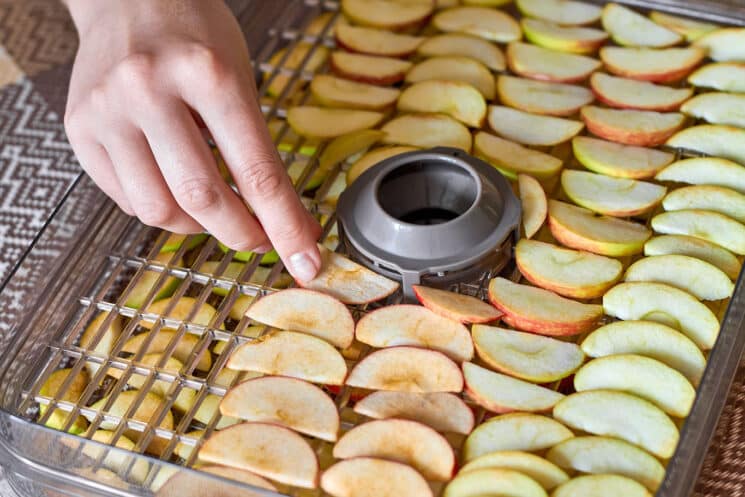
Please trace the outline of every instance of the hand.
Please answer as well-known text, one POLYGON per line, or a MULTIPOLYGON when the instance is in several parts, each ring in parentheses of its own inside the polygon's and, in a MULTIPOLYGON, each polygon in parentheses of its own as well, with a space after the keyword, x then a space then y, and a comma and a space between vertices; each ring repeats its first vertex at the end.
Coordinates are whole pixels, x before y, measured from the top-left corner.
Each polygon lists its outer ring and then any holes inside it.
POLYGON ((242 33, 231 12, 221 0, 66 0, 79 31, 80 43, 73 70, 65 118, 67 135, 85 171, 127 213, 139 217, 142 222, 178 233, 193 233, 207 230, 226 245, 236 250, 266 252, 274 245, 292 275, 303 282, 313 278, 321 264, 316 243, 321 228, 302 205, 277 154, 260 111, 249 56, 242 33), (243 199, 234 193, 222 179, 196 120, 204 122, 224 157, 243 199), (251 205, 253 216, 244 201, 251 205))

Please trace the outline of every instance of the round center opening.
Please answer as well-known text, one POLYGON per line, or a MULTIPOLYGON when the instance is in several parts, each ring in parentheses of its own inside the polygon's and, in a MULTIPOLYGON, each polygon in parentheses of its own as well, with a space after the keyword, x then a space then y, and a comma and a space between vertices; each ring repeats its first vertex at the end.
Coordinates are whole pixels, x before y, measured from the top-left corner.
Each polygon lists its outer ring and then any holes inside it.
POLYGON ((464 214, 475 203, 478 193, 478 186, 475 177, 467 168, 448 162, 422 162, 405 164, 388 173, 380 182, 377 194, 378 201, 383 209, 391 216, 405 223, 420 225, 434 225, 448 222, 464 214))

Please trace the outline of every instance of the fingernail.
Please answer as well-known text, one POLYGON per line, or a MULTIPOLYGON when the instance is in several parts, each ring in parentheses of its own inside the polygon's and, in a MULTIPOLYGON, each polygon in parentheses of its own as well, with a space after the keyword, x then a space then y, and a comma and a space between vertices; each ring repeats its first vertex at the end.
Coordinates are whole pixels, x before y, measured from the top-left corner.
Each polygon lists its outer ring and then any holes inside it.
POLYGON ((302 252, 292 255, 289 259, 289 265, 288 269, 293 276, 303 282, 307 282, 314 279, 319 269, 314 260, 306 253, 302 252))
POLYGON ((260 254, 264 254, 271 251, 274 247, 272 245, 268 243, 269 244, 262 245, 254 249, 253 252, 260 254))

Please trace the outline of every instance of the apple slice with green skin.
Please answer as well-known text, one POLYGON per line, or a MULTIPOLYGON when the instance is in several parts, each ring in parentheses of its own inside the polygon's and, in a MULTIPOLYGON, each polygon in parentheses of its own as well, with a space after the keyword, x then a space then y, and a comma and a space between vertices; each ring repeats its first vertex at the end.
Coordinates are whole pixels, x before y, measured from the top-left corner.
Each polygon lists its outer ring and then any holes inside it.
POLYGON ((712 31, 701 37, 694 42, 694 46, 705 49, 708 53, 709 58, 719 62, 745 62, 745 28, 737 27, 731 27, 729 28, 722 28, 712 31))
POLYGON ((265 376, 248 380, 230 389, 220 403, 220 411, 222 415, 247 421, 277 424, 308 435, 332 442, 336 441, 339 429, 339 415, 333 400, 319 387, 298 379, 282 377, 265 376))
POLYGON ((354 26, 346 24, 338 24, 335 30, 336 41, 339 46, 349 51, 362 54, 393 57, 405 57, 413 53, 424 39, 420 37, 395 33, 381 29, 354 26))
POLYGON ((682 332, 702 349, 707 350, 711 349, 715 342, 719 331, 719 323, 716 317, 710 309, 688 293, 674 287, 665 284, 652 282, 627 282, 618 285, 609 291, 603 298, 603 304, 606 314, 625 320, 634 320, 643 319, 662 323, 674 327, 682 332))
POLYGON ((528 148, 509 140, 501 138, 486 132, 478 131, 474 137, 474 154, 491 164, 509 179, 515 180, 522 173, 533 176, 539 180, 547 180, 555 177, 562 168, 563 162, 559 159, 549 154, 528 148))
POLYGON ((318 140, 306 139, 299 137, 289 126, 285 120, 274 118, 267 123, 268 130, 279 151, 286 152, 296 151, 298 154, 309 157, 314 155, 319 145, 318 140))
POLYGON ((538 180, 527 174, 518 174, 517 176, 520 199, 523 211, 522 221, 526 238, 532 238, 540 229, 544 223, 548 212, 548 207, 546 195, 538 180))
POLYGON ((414 83, 402 92, 397 105, 398 110, 402 112, 427 113, 440 113, 448 115, 460 121, 469 126, 477 128, 481 126, 486 115, 487 108, 485 100, 481 93, 474 87, 468 83, 460 81, 431 80, 414 83))
POLYGON ((417 49, 417 54, 424 57, 436 57, 443 56, 466 57, 480 62, 493 71, 504 71, 506 67, 505 58, 498 46, 482 38, 465 34, 455 33, 448 33, 433 36, 426 39, 417 49))
POLYGON ((584 166, 592 171, 610 176, 635 179, 641 179, 650 178, 669 165, 676 159, 674 154, 654 149, 621 144, 595 138, 583 136, 577 136, 572 141, 574 156, 584 166))
MULTIPOLYGON (((223 279, 230 279, 237 280, 239 276, 245 268, 245 263, 239 262, 230 262, 221 273, 217 276, 217 270, 221 262, 219 261, 206 261, 199 268, 200 272, 223 279)), ((254 284, 261 285, 265 285, 267 279, 272 271, 269 267, 257 266, 253 271, 248 282, 254 284)), ((287 287, 292 282, 292 278, 286 273, 281 273, 271 285, 273 288, 282 288, 287 287)), ((212 292, 217 295, 225 296, 229 293, 228 289, 216 286, 213 286, 212 292)), ((252 296, 247 298, 252 300, 252 296)))
MULTIPOLYGON (((207 495, 215 497, 220 496, 243 497, 259 497, 260 494, 253 490, 237 489, 235 485, 193 475, 184 471, 177 470, 158 490, 155 497, 199 497, 207 495)), ((262 477, 248 471, 217 465, 200 465, 197 470, 242 483, 246 485, 276 492, 277 488, 267 480, 262 477)))
POLYGON ((608 71, 619 76, 640 80, 662 83, 674 82, 685 78, 695 67, 699 65, 706 55, 706 51, 698 47, 656 49, 648 48, 604 47, 599 53, 601 59, 608 71))
POLYGON ((522 275, 532 283, 538 286, 570 298, 588 299, 600 297, 621 278, 623 267, 618 260, 586 252, 573 250, 564 248, 545 242, 524 239, 519 241, 515 249, 515 261, 522 275))
POLYGON ((503 75, 498 77, 497 85, 500 101, 509 106, 528 112, 556 116, 567 116, 575 114, 580 108, 592 102, 594 98, 592 92, 585 88, 580 86, 534 80, 503 75))
POLYGON ((399 97, 400 90, 347 80, 329 75, 322 74, 314 76, 310 86, 313 97, 323 106, 367 110, 383 110, 393 105, 399 97))
POLYGON ((458 475, 481 469, 498 468, 513 470, 522 473, 536 481, 547 491, 551 490, 569 479, 566 473, 556 465, 541 457, 523 451, 496 451, 479 457, 464 465, 458 475))
POLYGON ((553 411, 554 418, 572 428, 596 435, 616 437, 639 446, 657 456, 664 459, 671 457, 678 443, 679 435, 676 425, 663 411, 650 402, 630 394, 608 390, 594 390, 570 394, 556 405, 553 411))
POLYGON ((566 26, 592 24, 600 19, 602 12, 601 8, 593 4, 571 0, 517 0, 516 4, 521 13, 526 16, 566 26))
POLYGON ((414 421, 399 419, 388 419, 386 420, 376 420, 358 425, 345 433, 334 446, 333 456, 338 459, 348 459, 358 457, 372 457, 391 460, 410 465, 429 480, 446 481, 452 477, 455 467, 455 456, 452 448, 446 439, 435 430, 423 424, 414 421))
POLYGON ((649 256, 675 254, 691 256, 707 262, 721 269, 731 280, 735 281, 740 273, 741 265, 737 258, 730 252, 716 244, 702 239, 684 235, 664 235, 652 238, 645 245, 644 254, 649 256))
POLYGON ((682 127, 685 122, 685 115, 678 113, 662 113, 651 111, 608 109, 595 106, 586 106, 581 109, 581 116, 589 131, 598 137, 623 144, 649 147, 663 144, 682 127))
POLYGON ((162 246, 160 250, 161 253, 170 252, 176 252, 183 244, 186 240, 186 246, 185 251, 189 251, 194 249, 207 239, 209 235, 205 233, 186 235, 171 233, 162 246))
POLYGON ((693 88, 673 88, 648 82, 613 76, 597 72, 590 77, 590 85, 596 97, 602 102, 612 107, 641 110, 664 111, 677 111, 685 101, 690 98, 693 93, 693 88))
POLYGON ((368 169, 372 167, 386 159, 405 153, 417 150, 417 147, 403 146, 391 146, 378 148, 371 150, 354 162, 346 174, 346 180, 347 184, 351 184, 363 173, 368 169))
POLYGON ((482 325, 475 325, 472 330, 474 343, 479 358, 491 368, 517 378, 536 383, 550 383, 566 377, 573 373, 584 362, 584 354, 576 344, 538 335, 482 325))
POLYGON ((715 124, 729 125, 742 128, 745 127, 745 114, 742 110, 745 105, 745 95, 732 93, 709 92, 698 95, 688 101, 681 107, 681 111, 686 114, 695 118, 702 119, 710 123, 715 124))
POLYGON ((501 43, 506 43, 521 39, 521 30, 519 24, 509 15, 496 9, 481 7, 462 6, 448 9, 439 12, 432 18, 432 26, 443 32, 452 32, 468 34, 501 43))
POLYGON ((200 449, 199 458, 203 461, 249 471, 278 482, 303 488, 316 488, 318 484, 319 468, 317 456, 306 440, 296 433, 281 426, 264 423, 242 423, 213 433, 200 449))
POLYGON ((649 18, 656 23, 673 31, 683 36, 688 42, 692 42, 704 35, 718 28, 718 25, 669 14, 658 11, 652 11, 649 18))
POLYGON ((434 80, 463 82, 471 85, 479 91, 486 100, 493 100, 496 94, 495 81, 493 76, 487 67, 477 60, 469 57, 459 56, 437 56, 423 60, 413 67, 406 75, 406 82, 411 83, 434 80))
MULTIPOLYGON (((285 56, 287 49, 281 49, 274 53, 269 62, 273 69, 280 67, 292 70, 299 70, 312 73, 318 70, 324 63, 328 57, 329 49, 323 46, 314 46, 308 43, 299 43, 291 49, 289 55, 285 56), (305 64, 301 67, 305 60, 305 64)), ((282 94, 295 75, 283 74, 278 71, 267 88, 267 94, 272 97, 277 97, 282 94)), ((289 98, 303 83, 297 80, 292 88, 287 90, 286 94, 289 98)), ((264 72, 264 80, 268 79, 272 75, 272 71, 264 72)))
POLYGON ((329 65, 332 72, 340 77, 364 83, 385 86, 394 84, 404 80, 406 73, 411 67, 413 63, 395 58, 351 53, 343 51, 334 51, 331 55, 329 65))
MULTIPOLYGON (((233 256, 233 259, 244 262, 252 261, 257 256, 261 255, 260 265, 272 265, 279 261, 279 256, 276 250, 272 250, 262 255, 251 251, 236 251, 233 256)), ((231 249, 220 242, 218 242, 218 246, 223 253, 228 253, 231 249)))
POLYGON ((570 204, 549 199, 549 227, 553 236, 561 243, 570 248, 592 252, 601 255, 616 257, 638 254, 642 252, 644 244, 651 237, 651 231, 641 224, 606 216, 598 216, 590 210, 570 204))
POLYGON ((443 497, 476 497, 484 495, 501 495, 513 497, 547 497, 547 493, 536 481, 522 473, 511 469, 499 468, 485 468, 460 474, 448 484, 443 493, 443 497))
MULTIPOLYGON (((44 397, 55 398, 59 401, 69 402, 75 404, 80 400, 90 380, 88 373, 85 369, 78 372, 70 381, 62 395, 58 397, 59 390, 68 379, 73 370, 69 368, 65 368, 53 372, 47 379, 41 387, 39 391, 39 395, 44 397)), ((56 409, 49 415, 44 424, 48 427, 57 430, 63 430, 67 425, 70 412, 60 409, 56 409)), ((81 416, 77 416, 75 420, 71 423, 67 431, 70 433, 78 435, 83 433, 87 427, 87 423, 85 418, 81 416)), ((49 405, 40 403, 39 408, 39 418, 43 417, 49 409, 49 405)))
MULTIPOLYGON (((286 171, 294 187, 298 187, 304 171, 310 166, 307 160, 295 160, 287 167, 286 171)), ((326 180, 327 172, 317 167, 306 181, 303 187, 303 191, 309 191, 317 188, 326 180)))
POLYGON ((601 21, 604 28, 610 35, 615 42, 622 46, 662 48, 678 44, 684 39, 681 35, 658 24, 644 16, 624 6, 614 3, 609 3, 603 9, 601 21))
POLYGON ((523 18, 521 23, 526 39, 537 45, 548 49, 579 54, 588 54, 594 52, 608 40, 608 34, 601 30, 587 27, 565 26, 539 19, 523 18))
MULTIPOLYGON (((144 352, 144 354, 162 354, 169 348, 172 342, 177 342, 173 351, 172 356, 184 364, 192 364, 191 357, 195 349, 199 348, 200 337, 189 333, 184 333, 181 337, 177 339, 178 331, 167 329, 162 329, 158 331, 156 336, 150 337, 150 332, 136 335, 129 338, 122 347, 121 352, 125 354, 136 354, 144 352), (146 341, 150 341, 147 349, 143 351, 146 341)), ((196 362, 196 369, 203 371, 209 371, 212 365, 212 360, 209 352, 204 352, 196 362)))
POLYGON ((560 336, 573 335, 588 331, 594 327, 603 314, 602 306, 581 303, 567 299, 547 290, 526 285, 521 285, 500 277, 491 280, 489 287, 489 299, 500 310, 504 312, 503 321, 517 329, 550 336, 560 336))
POLYGON ((737 62, 721 62, 704 65, 689 76, 688 82, 696 87, 709 88, 727 92, 745 92, 745 63, 737 62))
POLYGON ((591 172, 575 170, 563 170, 561 178, 561 183, 565 193, 572 201, 581 206, 602 214, 618 217, 628 217, 635 216, 648 212, 659 204, 665 196, 667 189, 656 184, 625 178, 616 178, 591 172))
POLYGON ((336 109, 308 106, 299 106, 288 109, 287 120, 295 132, 302 136, 320 139, 334 138, 352 132, 374 127, 382 120, 383 114, 378 112, 349 109, 336 109))
POLYGON ((355 24, 393 30, 398 30, 416 26, 425 21, 432 13, 434 9, 434 3, 425 1, 402 2, 395 0, 342 0, 341 9, 345 16, 355 24))
POLYGON ((602 65, 598 60, 590 57, 561 52, 522 42, 513 42, 508 45, 506 53, 509 68, 518 75, 534 79, 566 83, 572 83, 584 81, 602 65))
POLYGON ((342 385, 347 374, 347 366, 341 354, 332 346, 322 339, 300 333, 285 331, 272 331, 255 340, 244 343, 235 350, 227 362, 227 367, 234 370, 259 372, 266 374, 288 376, 312 382, 333 385, 342 385))
POLYGON ((513 450, 531 452, 542 451, 575 436, 569 429, 557 420, 541 415, 526 413, 511 413, 494 417, 478 426, 468 437, 464 443, 463 454, 464 462, 468 462, 486 454, 498 451, 513 450))
POLYGON ((350 133, 336 138, 327 145, 319 158, 319 171, 328 171, 338 164, 355 155, 366 150, 373 145, 381 140, 385 135, 382 131, 369 129, 350 133))
MULTIPOLYGON (((173 276, 167 276, 161 280, 162 271, 150 270, 141 267, 137 281, 127 295, 127 300, 125 306, 139 309, 145 302, 148 296, 156 285, 160 285, 153 298, 154 302, 171 296, 178 287, 182 280, 173 276)), ((183 262, 182 258, 174 259, 172 252, 163 252, 154 257, 153 260, 167 266, 183 266, 183 262)))
POLYGON ((728 276, 715 266, 697 258, 681 255, 662 255, 646 257, 637 261, 629 267, 624 277, 625 281, 652 281, 667 284, 688 292, 702 300, 719 300, 731 297, 734 290, 734 285, 728 276))
POLYGON ((416 421, 432 428, 440 432, 453 433, 468 435, 473 429, 475 421, 473 411, 460 397, 451 393, 421 393, 378 391, 370 394, 355 403, 354 409, 356 413, 376 419, 384 419, 395 418, 416 421))
POLYGON ((686 159, 675 162, 662 170, 654 178, 659 181, 666 181, 699 185, 709 185, 720 186, 732 189, 745 195, 745 169, 735 162, 725 159, 713 157, 703 157, 686 159))
POLYGON ((218 420, 215 429, 220 430, 240 423, 240 420, 226 416, 219 416, 219 405, 221 401, 221 397, 214 394, 208 394, 201 402, 195 414, 193 419, 208 426, 217 415, 218 420))
POLYGON ((406 346, 397 346, 375 351, 356 364, 350 373, 346 381, 347 386, 377 390, 422 393, 447 392, 460 392, 463 388, 463 377, 459 367, 443 353, 428 349, 406 346))
POLYGON ((739 255, 745 255, 745 225, 717 212, 692 209, 688 210, 672 211, 659 214, 652 219, 652 227, 657 233, 668 234, 689 235, 709 241, 718 245, 739 255))
MULTIPOLYGON (((492 306, 475 297, 413 284, 412 288, 417 298, 422 305, 436 314, 445 318, 463 323, 486 323, 496 321, 501 317, 502 313, 492 306)), ((447 330, 450 326, 444 326, 447 330)))
POLYGON ((576 477, 562 485, 553 492, 552 497, 651 497, 652 494, 645 489, 642 485, 631 479, 621 476, 609 474, 601 475, 589 475, 576 477))
POLYGON ((504 138, 527 145, 544 146, 557 145, 571 139, 583 129, 584 125, 580 122, 572 120, 549 116, 538 115, 502 106, 493 105, 489 107, 488 119, 491 128, 504 138))
POLYGON ((337 462, 323 473, 321 480, 321 486, 325 492, 334 497, 378 497, 386 495, 393 496, 422 497, 433 497, 432 491, 427 482, 416 470, 405 464, 393 461, 375 458, 363 457, 358 457, 337 462))
MULTIPOLYGON (((121 334, 122 330, 122 320, 121 316, 114 314, 110 319, 104 330, 104 324, 109 316, 109 312, 101 312, 87 326, 80 339, 79 346, 90 354, 106 357, 111 353, 121 334)), ((90 376, 93 377, 101 367, 101 364, 86 360, 85 366, 90 376)))
MULTIPOLYGON (((113 471, 117 476, 122 475, 126 475, 128 480, 133 480, 141 484, 146 480, 150 469, 147 461, 142 459, 136 460, 134 455, 111 451, 103 447, 91 444, 87 444, 82 447, 82 453, 96 461, 100 461, 101 465, 113 471)), ((115 435, 113 431, 98 429, 92 435, 90 439, 101 444, 111 445, 115 435)), ((113 445, 117 448, 135 452, 136 443, 124 436, 119 436, 113 445)))
POLYGON ((456 120, 446 115, 438 114, 408 114, 393 119, 385 124, 381 129, 387 134, 383 142, 389 144, 404 145, 422 148, 430 148, 440 146, 446 146, 458 148, 470 153, 472 142, 472 138, 468 128, 456 120))

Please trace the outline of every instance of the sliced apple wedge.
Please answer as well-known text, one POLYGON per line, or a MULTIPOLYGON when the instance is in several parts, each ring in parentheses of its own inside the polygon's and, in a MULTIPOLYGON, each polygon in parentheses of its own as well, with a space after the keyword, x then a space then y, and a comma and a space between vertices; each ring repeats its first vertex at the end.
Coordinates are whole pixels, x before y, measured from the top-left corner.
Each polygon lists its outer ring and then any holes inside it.
POLYGON ((596 212, 616 217, 628 217, 635 216, 648 212, 661 202, 666 193, 667 189, 656 184, 625 178, 616 178, 590 172, 574 170, 564 170, 561 177, 562 188, 568 197, 577 204, 596 212))
POLYGON ((522 239, 515 248, 515 258, 518 268, 525 278, 535 285, 557 293, 565 297, 585 299, 600 297, 620 279, 623 267, 618 260, 590 253, 563 248, 544 242, 522 239))
POLYGON ((384 419, 395 418, 413 420, 428 426, 440 432, 453 433, 468 435, 474 428, 474 413, 460 397, 451 393, 420 393, 379 391, 371 393, 355 403, 354 409, 356 413, 376 419, 384 419))
POLYGON ((682 332, 702 349, 707 350, 711 348, 715 342, 719 331, 719 323, 716 317, 708 307, 686 292, 665 284, 650 282, 627 282, 618 285, 609 291, 603 298, 603 304, 606 314, 625 320, 636 320, 640 319, 658 322, 674 327, 682 332))
POLYGON ((486 100, 493 100, 496 94, 495 81, 493 76, 487 67, 477 60, 469 57, 459 56, 436 56, 424 60, 413 67, 406 75, 406 82, 411 83, 434 80, 463 82, 471 85, 479 91, 486 100))
POLYGON ((718 245, 739 255, 745 255, 745 225, 717 212, 693 209, 689 210, 672 211, 659 214, 652 219, 652 227, 657 233, 668 234, 689 235, 709 241, 718 245))
POLYGON ((460 81, 428 80, 415 83, 402 92, 397 105, 399 111, 421 113, 440 113, 448 115, 460 121, 469 126, 477 128, 481 126, 486 115, 487 108, 485 100, 481 93, 474 87, 468 83, 460 81))
POLYGON ((557 488, 552 495, 552 497, 570 497, 603 495, 605 497, 651 497, 651 493, 646 490, 642 485, 631 479, 621 476, 609 474, 601 475, 589 475, 576 477, 557 488))
POLYGON ((319 158, 319 171, 327 172, 335 166, 349 158, 367 150, 370 147, 381 140, 386 135, 381 131, 368 129, 355 132, 340 136, 331 141, 324 149, 319 158))
POLYGON ((324 74, 314 76, 310 86, 313 97, 321 104, 327 107, 334 107, 369 110, 381 110, 391 106, 396 102, 401 90, 347 80, 324 74))
POLYGON ((522 42, 513 42, 508 45, 506 54, 508 67, 516 74, 533 79, 569 83, 580 82, 586 79, 602 65, 598 60, 587 56, 565 53, 522 42))
MULTIPOLYGON (((82 453, 114 472, 115 476, 124 475, 140 484, 144 483, 147 478, 150 468, 148 462, 142 459, 136 460, 134 454, 110 451, 103 447, 91 444, 87 444, 82 447, 82 453)), ((90 439, 101 444, 114 445, 115 447, 129 451, 135 451, 136 445, 133 441, 124 436, 118 436, 116 442, 112 444, 115 434, 114 432, 102 429, 98 429, 92 435, 90 439)))
POLYGON ((592 434, 616 437, 639 446, 661 458, 666 459, 672 456, 679 438, 678 430, 674 422, 660 409, 648 401, 626 393, 607 390, 594 390, 571 394, 557 404, 553 412, 554 418, 572 428, 592 434))
POLYGON ((354 26, 347 24, 338 24, 335 29, 336 42, 339 46, 349 51, 363 54, 393 57, 405 57, 413 53, 424 39, 420 37, 395 33, 386 30, 354 26))
POLYGON ((299 435, 285 427, 264 423, 243 423, 216 432, 204 443, 199 452, 199 458, 203 461, 246 470, 278 482, 303 488, 316 488, 318 484, 319 470, 317 456, 309 444, 299 435))
POLYGON ((516 4, 518 8, 523 15, 547 21, 566 26, 592 24, 600 19, 602 12, 601 8, 593 4, 571 0, 517 0, 516 4))
POLYGON ((675 160, 674 154, 654 149, 620 144, 595 138, 583 136, 577 136, 572 141, 574 155, 577 160, 588 169, 598 173, 616 177, 638 179, 650 178, 670 164, 675 160))
POLYGON ((580 86, 533 80, 503 75, 498 77, 497 85, 500 101, 508 106, 532 113, 557 116, 567 116, 575 114, 580 108, 592 102, 594 98, 592 92, 585 88, 580 86))
POLYGON ((699 185, 709 185, 720 186, 732 189, 745 195, 745 168, 730 160, 713 157, 703 157, 686 159, 675 162, 659 172, 654 179, 661 181, 666 181, 699 185))
POLYGON ((493 71, 504 71, 506 67, 505 58, 498 46, 482 38, 465 34, 453 33, 434 35, 426 39, 417 49, 417 54, 426 57, 451 56, 466 57, 480 62, 493 71))
POLYGON ((532 176, 527 174, 519 174, 517 175, 520 198, 523 212, 522 221, 526 238, 532 238, 540 229, 544 224, 548 211, 548 207, 546 195, 539 181, 532 176))
POLYGON ((565 26, 539 19, 523 18, 521 23, 526 39, 537 45, 548 49, 579 54, 588 54, 594 52, 608 40, 608 34, 601 30, 587 27, 565 26))
MULTIPOLYGON (((281 67, 285 69, 296 70, 301 70, 305 72, 314 73, 322 66, 328 57, 328 48, 321 46, 314 47, 311 43, 299 43, 290 50, 290 54, 285 56, 287 49, 279 49, 269 60, 269 65, 275 68, 281 67), (305 65, 301 67, 305 60, 305 65)), ((279 97, 290 83, 294 75, 290 74, 284 74, 278 71, 267 88, 267 94, 272 97, 279 97)), ((286 95, 289 97, 299 89, 302 83, 297 81, 287 91, 286 95)), ((264 73, 264 80, 268 79, 271 74, 271 70, 264 73)))
POLYGON ((702 300, 718 300, 729 298, 734 290, 734 285, 728 276, 715 266, 702 260, 684 255, 662 255, 646 257, 637 261, 629 267, 624 277, 624 281, 650 281, 668 284, 687 292, 702 300))
MULTIPOLYGON (((73 371, 69 368, 64 368, 53 372, 44 383, 38 392, 40 396, 51 398, 58 398, 56 400, 76 403, 80 400, 90 380, 88 373, 85 368, 72 377, 62 395, 58 395, 60 389, 73 371)), ((55 409, 46 420, 44 425, 56 430, 64 430, 67 424, 70 413, 62 409, 55 409)), ((73 434, 81 434, 86 430, 87 424, 86 420, 81 416, 77 416, 70 424, 68 431, 73 434)), ((44 416, 48 410, 49 405, 40 403, 39 408, 39 414, 40 418, 44 416)))
POLYGON ((420 497, 433 497, 432 491, 426 480, 415 470, 409 466, 395 461, 365 457, 358 457, 337 462, 323 473, 321 480, 321 486, 325 492, 334 497, 378 497, 386 495, 395 496, 420 497))
POLYGON ((571 139, 583 129, 584 125, 577 121, 549 116, 545 116, 529 113, 503 106, 494 105, 489 107, 488 119, 491 128, 504 138, 527 145, 546 146, 557 145, 571 139))
POLYGON ((461 149, 467 152, 471 151, 472 138, 468 128, 456 120, 448 116, 440 114, 409 114, 392 119, 381 128, 387 134, 384 143, 427 148, 442 146, 448 146, 461 149))
POLYGON ((586 106, 581 109, 581 116, 589 131, 595 135, 608 140, 629 145, 646 146, 656 146, 664 143, 684 125, 685 115, 678 113, 663 113, 647 111, 608 109, 595 106, 586 106))
POLYGON ((686 77, 706 56, 706 51, 697 47, 657 49, 644 48, 604 47, 599 52, 600 58, 609 72, 624 77, 661 83, 675 82, 686 77))
POLYGON ((403 2, 395 0, 342 0, 341 9, 345 16, 355 24, 393 30, 403 29, 417 25, 425 21, 432 13, 434 9, 434 3, 425 1, 403 2))
MULTIPOLYGON (((145 270, 145 268, 140 268, 141 273, 136 282, 127 295, 127 300, 125 306, 139 309, 145 302, 151 291, 153 291, 155 286, 159 284, 159 288, 155 292, 152 300, 157 301, 171 296, 178 287, 182 280, 173 276, 169 276, 160 281, 162 272, 154 270, 145 270)), ((177 266, 183 266, 183 259, 174 260, 172 252, 165 252, 157 255, 154 260, 164 265, 177 266)))
MULTIPOLYGON (((174 303, 174 298, 168 298, 156 301, 142 311, 145 314, 139 324, 146 329, 151 329, 159 317, 177 321, 187 322, 201 326, 208 326, 217 313, 216 309, 206 302, 201 305, 201 307, 197 305, 197 299, 190 297, 182 296, 174 303), (149 315, 157 315, 155 320, 149 315)), ((172 330, 169 324, 164 323, 161 330, 172 330)))
POLYGON ((642 252, 644 244, 651 236, 651 232, 641 224, 606 216, 598 216, 590 210, 570 204, 549 199, 549 227, 553 235, 559 242, 568 247, 579 250, 584 250, 598 254, 615 257, 638 254, 642 252))
POLYGON ((652 11, 649 18, 656 23, 673 31, 683 36, 688 42, 692 42, 704 35, 718 28, 718 25, 669 14, 658 11, 652 11))
POLYGON ((701 37, 694 42, 694 46, 707 50, 709 57, 715 61, 724 62, 745 62, 745 28, 737 27, 731 27, 729 28, 722 28, 712 31, 701 37))
MULTIPOLYGON (((198 348, 200 340, 200 336, 185 333, 177 339, 178 332, 174 330, 162 329, 153 337, 148 333, 136 335, 127 340, 120 351, 125 354, 133 354, 144 353, 145 355, 152 354, 162 354, 169 348, 172 342, 176 343, 172 356, 184 364, 192 364, 192 353, 198 348), (146 341, 150 341, 146 349, 144 349, 146 341)), ((209 371, 212 365, 211 355, 205 351, 196 362, 196 369, 203 371, 209 371)))
POLYGON ((720 246, 706 240, 685 235, 664 235, 652 238, 645 245, 644 253, 648 256, 675 254, 691 256, 705 261, 721 269, 731 280, 735 281, 740 273, 741 265, 737 258, 730 252, 720 246))
POLYGON ((382 113, 364 110, 336 109, 308 106, 297 106, 289 109, 287 115, 288 122, 294 131, 301 136, 320 139, 332 138, 356 131, 374 127, 384 118, 382 113))
MULTIPOLYGON (((207 495, 214 496, 229 495, 233 497, 258 497, 258 493, 252 490, 237 489, 234 485, 193 475, 182 470, 177 472, 170 477, 156 493, 156 497, 199 497, 207 495)), ((276 492, 277 488, 265 478, 244 470, 217 465, 199 465, 198 470, 248 485, 276 492)))
POLYGON ((341 51, 333 51, 330 57, 329 65, 332 72, 341 77, 364 83, 380 85, 390 85, 403 81, 407 72, 412 66, 411 62, 389 57, 376 56, 352 53, 341 51))
POLYGON ((536 383, 550 383, 566 377, 573 373, 584 362, 584 355, 576 344, 538 335, 482 325, 475 325, 472 330, 474 342, 478 356, 486 364, 496 370, 524 380, 536 383))
POLYGON ((727 92, 745 92, 745 63, 737 62, 721 62, 704 65, 689 76, 688 82, 696 87, 709 88, 727 92))
POLYGON ((602 102, 612 107, 641 110, 662 111, 677 111, 683 103, 693 95, 693 88, 673 88, 648 82, 612 76, 602 73, 594 73, 590 79, 590 85, 596 97, 602 102))
POLYGON ((732 125, 736 127, 745 128, 745 96, 741 94, 729 93, 710 92, 698 95, 688 101, 681 107, 681 111, 686 114, 693 117, 704 120, 712 124, 732 125))
POLYGON ((443 497, 475 497, 479 495, 499 495, 521 497, 546 497, 547 493, 536 481, 522 473, 511 469, 499 468, 485 468, 460 474, 448 484, 443 493, 443 497))
POLYGON ((679 34, 660 25, 640 14, 624 6, 614 3, 609 3, 604 7, 601 20, 604 28, 617 44, 625 46, 662 48, 675 45, 683 41, 683 37, 679 34))
POLYGON ((523 173, 544 181, 555 177, 562 168, 563 162, 552 155, 525 147, 514 142, 479 130, 474 137, 474 154, 491 164, 507 177, 514 180, 523 173))
POLYGON ((388 419, 386 420, 377 420, 358 425, 344 434, 334 446, 333 456, 338 459, 348 459, 358 457, 373 457, 392 460, 412 466, 428 480, 447 481, 452 477, 455 465, 455 456, 452 448, 445 438, 433 429, 423 424, 414 421, 399 419, 388 419))
POLYGON ((461 323, 486 323, 496 321, 501 317, 502 313, 492 306, 475 297, 418 285, 412 285, 413 290, 417 298, 422 305, 436 314, 461 323))
POLYGON ((530 452, 545 450, 575 436, 568 428, 561 423, 551 418, 541 415, 526 413, 511 413, 494 417, 476 427, 466 440, 463 449, 464 462, 468 462, 486 454, 497 451, 514 450, 530 452))
POLYGON ((566 473, 556 465, 541 457, 523 451, 496 451, 476 458, 461 468, 458 474, 462 474, 481 469, 498 468, 513 470, 522 473, 536 481, 547 491, 551 490, 569 479, 566 473))
POLYGON ((348 376, 346 384, 355 387, 378 390, 422 393, 445 392, 460 392, 463 388, 463 376, 457 364, 440 352, 432 350, 406 346, 398 346, 379 350, 372 353, 356 364, 348 376))
POLYGON ((354 162, 346 174, 346 180, 347 184, 351 184, 363 173, 368 169, 376 165, 386 159, 405 153, 417 150, 417 147, 403 146, 394 146, 390 147, 383 147, 374 149, 361 156, 358 160, 354 162))
MULTIPOLYGON (((122 331, 122 318, 117 314, 110 316, 109 312, 101 312, 88 324, 80 339, 79 346, 90 353, 105 357, 109 355, 118 341, 122 331), (108 324, 104 329, 104 323, 108 320, 108 324)), ((90 376, 93 377, 100 368, 99 364, 86 359, 85 366, 90 376)))
POLYGON ((300 333, 285 331, 273 331, 264 335, 259 339, 247 342, 237 348, 227 362, 227 367, 234 370, 259 372, 266 374, 289 376, 312 382, 334 385, 342 385, 347 374, 347 367, 341 354, 332 346, 322 339, 300 333))
POLYGON ((518 329, 551 336, 573 335, 587 331, 593 328, 603 314, 602 306, 585 304, 570 300, 546 290, 526 285, 517 284, 500 277, 492 279, 489 286, 489 299, 500 310, 505 313, 502 320, 518 329))
POLYGON ((432 19, 433 26, 443 32, 452 32, 469 34, 500 43, 506 43, 520 39, 521 31, 519 24, 509 15, 499 10, 483 7, 461 6, 463 7, 455 7, 438 12, 432 19))

